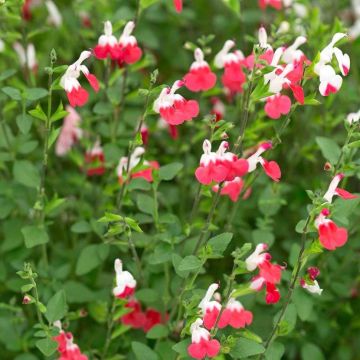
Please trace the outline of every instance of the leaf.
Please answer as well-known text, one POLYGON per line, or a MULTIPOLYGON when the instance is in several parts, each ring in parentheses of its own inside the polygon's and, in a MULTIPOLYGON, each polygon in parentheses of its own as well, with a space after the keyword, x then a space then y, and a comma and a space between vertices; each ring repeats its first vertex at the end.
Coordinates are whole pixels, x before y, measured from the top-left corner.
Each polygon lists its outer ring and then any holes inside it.
POLYGON ((158 301, 159 299, 160 294, 156 291, 154 289, 146 288, 145 289, 141 289, 136 292, 136 296, 139 301, 146 303, 153 303, 158 301))
POLYGON ((167 336, 169 332, 168 328, 164 325, 160 324, 154 326, 147 332, 146 337, 150 339, 158 339, 167 337, 167 336))
POLYGON ((47 233, 44 227, 35 225, 30 225, 22 228, 21 231, 24 237, 25 244, 26 248, 31 248, 40 245, 45 244, 49 242, 49 238, 47 233))
POLYGON ((14 69, 8 69, 6 70, 0 74, 0 81, 1 81, 5 80, 13 75, 18 71, 14 69))
POLYGON ((32 123, 33 121, 32 117, 26 114, 21 114, 16 117, 16 122, 18 127, 22 134, 27 134, 31 128, 32 123))
POLYGON ((313 309, 313 305, 314 305, 312 298, 306 293, 304 289, 300 287, 300 288, 296 289, 293 296, 293 301, 296 307, 297 313, 302 321, 306 321, 306 320, 310 319, 311 313, 313 309))
POLYGON ((159 360, 159 358, 157 354, 150 348, 142 343, 133 341, 131 344, 131 346, 137 360, 159 360))
POLYGON ((143 194, 139 194, 137 198, 137 205, 140 211, 141 211, 147 214, 153 215, 154 213, 154 202, 153 198, 148 195, 143 194))
POLYGON ((275 239, 275 237, 273 233, 268 230, 256 229, 252 232, 253 243, 254 241, 255 245, 257 245, 261 243, 265 243, 270 246, 274 243, 275 239))
POLYGON ((93 244, 85 247, 81 252, 76 265, 76 275, 83 275, 91 271, 99 266, 107 257, 109 253, 109 246, 106 244, 101 244, 97 245, 93 244))
POLYGON ((158 2, 160 0, 140 0, 140 6, 141 10, 143 10, 152 5, 158 2))
POLYGON ((40 99, 48 95, 48 91, 46 89, 42 88, 27 88, 26 90, 25 88, 24 95, 25 99, 32 101, 35 101, 40 99))
POLYGON ((341 150, 337 143, 333 140, 329 138, 323 137, 316 137, 316 141, 324 157, 333 164, 335 164, 338 160, 341 153, 341 150))
POLYGON ((174 345, 172 348, 175 352, 179 353, 180 355, 185 357, 189 355, 188 354, 187 349, 191 342, 191 340, 190 339, 186 339, 174 345))
POLYGON ((197 257, 193 255, 189 255, 182 259, 178 267, 179 271, 190 271, 194 272, 200 269, 202 265, 202 263, 197 257))
POLYGON ((75 233, 80 233, 80 234, 84 233, 88 233, 92 231, 92 229, 90 225, 87 221, 83 220, 81 220, 71 226, 70 230, 75 233))
POLYGON ((58 107, 54 114, 50 117, 50 121, 53 122, 54 122, 63 118, 67 115, 68 115, 68 112, 65 110, 64 110, 62 102, 60 102, 58 107))
POLYGON ((47 338, 43 339, 36 341, 36 347, 46 356, 50 356, 56 351, 58 347, 58 343, 50 338, 47 338))
POLYGON ((125 222, 129 225, 131 229, 137 232, 143 232, 136 220, 133 219, 128 217, 125 217, 125 222))
POLYGON ((159 174, 159 176, 160 180, 164 180, 167 181, 171 180, 180 172, 183 167, 183 164, 181 163, 173 163, 160 167, 159 174))
POLYGON ((210 239, 207 244, 210 245, 214 255, 221 256, 224 252, 231 241, 234 234, 230 233, 222 233, 210 239))
POLYGON ((58 291, 55 295, 51 297, 47 304, 47 310, 45 314, 46 317, 49 322, 52 323, 55 321, 60 320, 66 315, 67 311, 67 308, 65 292, 63 289, 58 291))
POLYGON ((29 111, 29 114, 35 118, 40 120, 45 121, 47 120, 47 116, 41 107, 41 105, 39 104, 37 104, 36 108, 29 111))
POLYGON ((229 354, 233 357, 237 359, 247 358, 248 357, 264 353, 265 349, 264 346, 252 340, 244 338, 238 338, 235 345, 231 350, 229 354))
POLYGON ((302 360, 309 360, 307 359, 316 360, 324 360, 325 358, 320 348, 316 345, 312 343, 307 343, 303 345, 301 349, 301 356, 302 360))
POLYGON ((236 15, 240 15, 240 1, 238 0, 223 0, 224 4, 226 4, 236 15))
POLYGON ((267 216, 272 216, 276 214, 284 203, 284 201, 281 197, 279 191, 275 191, 271 186, 267 186, 262 192, 259 198, 258 203, 259 208, 262 213, 267 216))
POLYGON ((1 90, 8 96, 13 100, 20 101, 22 100, 22 97, 20 91, 18 89, 11 87, 3 87, 1 90))
POLYGON ((60 127, 56 129, 54 128, 52 129, 49 137, 49 147, 50 149, 52 145, 53 145, 60 133, 61 127, 60 127))
POLYGON ((21 292, 25 293, 30 291, 33 287, 34 289, 34 285, 31 283, 29 284, 23 285, 21 288, 21 292))
POLYGON ((285 352, 285 348, 283 344, 279 342, 273 342, 269 347, 265 353, 265 359, 268 360, 281 360, 282 357, 285 352))
MULTIPOLYGON (((283 336, 289 334, 294 328, 296 324, 297 316, 296 306, 294 304, 290 304, 287 308, 283 319, 280 323, 277 333, 278 336, 283 336)), ((280 315, 280 311, 274 318, 274 323, 277 321, 280 315)))

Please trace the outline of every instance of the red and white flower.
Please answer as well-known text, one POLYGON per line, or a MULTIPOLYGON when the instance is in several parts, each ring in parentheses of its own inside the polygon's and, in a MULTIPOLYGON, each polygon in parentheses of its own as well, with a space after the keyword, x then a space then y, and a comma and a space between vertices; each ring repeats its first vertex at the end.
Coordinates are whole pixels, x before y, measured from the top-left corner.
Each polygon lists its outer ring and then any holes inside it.
POLYGON ((174 93, 184 85, 183 81, 177 80, 173 85, 171 89, 165 87, 161 92, 159 96, 155 101, 153 107, 154 111, 160 114, 162 118, 166 121, 171 125, 177 125, 181 124, 186 121, 190 121, 199 114, 199 105, 197 101, 193 100, 186 100, 183 96, 174 93))
POLYGON ((87 79, 92 88, 97 92, 99 89, 99 84, 97 79, 95 75, 91 74, 86 66, 82 64, 85 60, 91 57, 91 51, 83 51, 80 55, 79 59, 76 62, 69 66, 60 80, 60 85, 65 89, 69 101, 71 106, 83 106, 88 100, 88 93, 79 83, 78 79, 82 73, 87 79))
POLYGON ((201 49, 197 48, 194 52, 195 62, 193 62, 188 73, 184 77, 185 86, 191 91, 195 92, 202 91, 206 91, 214 87, 216 83, 216 75, 212 72, 208 63, 204 59, 204 55, 201 49))
POLYGON ((120 66, 124 63, 128 64, 132 64, 139 61, 142 55, 142 51, 138 45, 136 38, 132 34, 135 27, 135 23, 133 21, 129 21, 125 26, 122 34, 119 39, 119 51, 118 62, 120 66))
POLYGON ((58 8, 54 2, 50 0, 46 0, 45 3, 45 5, 49 13, 48 22, 56 27, 60 27, 62 24, 62 16, 58 8))
POLYGON ((118 42, 116 38, 112 32, 112 25, 110 21, 105 21, 104 26, 104 34, 99 37, 98 44, 94 49, 94 55, 99 59, 105 59, 109 57, 113 60, 118 59, 120 50, 119 47, 118 42))
POLYGON ((319 238, 321 245, 328 250, 334 250, 339 247, 342 247, 347 241, 348 237, 348 233, 346 228, 339 227, 331 220, 327 218, 330 214, 330 210, 324 208, 315 220, 315 225, 318 230, 319 238))
POLYGON ((334 196, 339 196, 345 200, 354 199, 358 197, 357 195, 352 194, 349 192, 343 189, 338 187, 340 181, 344 178, 344 174, 340 173, 336 175, 335 175, 330 184, 324 196, 324 198, 327 202, 332 203, 332 200, 334 196))
POLYGON ((27 68, 34 73, 36 73, 38 68, 38 63, 36 58, 36 54, 34 45, 31 43, 28 44, 26 50, 19 42, 15 42, 13 46, 14 49, 18 56, 20 64, 23 68, 27 68))
MULTIPOLYGON (((219 194, 224 196, 226 195, 234 202, 238 201, 238 199, 240 195, 243 188, 244 182, 241 177, 235 177, 234 180, 230 181, 225 181, 223 186, 219 194)), ((219 188, 219 185, 216 185, 212 188, 214 192, 218 192, 219 188)))
POLYGON ((208 329, 210 329, 215 325, 216 321, 221 309, 221 305, 218 301, 212 300, 214 294, 218 288, 220 286, 219 285, 215 283, 210 285, 205 295, 198 306, 201 310, 203 318, 203 322, 204 326, 208 329))
POLYGON ((55 148, 55 153, 59 156, 63 156, 68 153, 74 144, 81 138, 83 133, 81 127, 80 129, 80 124, 81 120, 80 116, 76 111, 76 110, 69 105, 67 105, 65 110, 69 113, 65 118, 61 129, 60 134, 57 140, 55 148))
POLYGON ((211 99, 212 107, 211 114, 215 115, 216 117, 216 121, 219 121, 223 119, 225 115, 226 110, 225 105, 218 97, 212 97, 211 99))
POLYGON ((266 303, 268 304, 272 304, 277 303, 280 299, 281 295, 275 284, 268 282, 262 277, 259 275, 254 277, 251 281, 250 285, 250 289, 257 291, 261 291, 264 285, 265 285, 266 294, 265 299, 266 303))
POLYGON ((266 142, 262 144, 261 144, 256 152, 247 159, 249 166, 248 171, 249 173, 255 170, 257 166, 258 163, 260 163, 264 170, 267 176, 268 176, 273 180, 277 182, 280 180, 281 176, 281 171, 279 165, 274 161, 268 161, 261 156, 264 152, 272 148, 272 143, 270 142, 266 142))
POLYGON ((105 158, 104 153, 99 141, 96 141, 94 145, 91 150, 87 151, 85 155, 86 171, 88 176, 99 176, 104 174, 105 170, 105 158))
POLYGON ((245 310, 243 306, 240 302, 235 299, 231 297, 228 302, 225 309, 222 313, 220 319, 218 323, 218 328, 223 328, 227 326, 230 326, 237 329, 246 327, 251 324, 253 319, 253 315, 251 311, 245 310))
POLYGON ((127 271, 123 271, 123 268, 122 263, 120 259, 116 259, 114 265, 115 270, 116 274, 116 286, 113 290, 113 293, 115 297, 120 298, 126 298, 134 294, 137 282, 136 281, 131 273, 127 271))
POLYGON ((301 62, 306 59, 306 57, 302 51, 298 49, 300 46, 307 42, 307 38, 303 36, 298 36, 295 40, 293 44, 288 47, 284 49, 284 51, 282 55, 282 59, 285 63, 289 64, 293 64, 296 62, 301 62))
POLYGON ((313 293, 319 295, 321 295, 323 291, 320 287, 317 280, 315 280, 314 279, 313 284, 308 284, 302 279, 300 283, 302 287, 308 291, 308 292, 313 293))
POLYGON ((203 321, 199 318, 190 326, 191 338, 191 343, 188 347, 188 354, 193 358, 201 360, 207 357, 212 358, 218 355, 220 351, 220 344, 218 340, 211 338, 209 331, 202 327, 203 321))
POLYGON ((250 271, 255 271, 258 266, 266 261, 272 260, 271 259, 271 255, 268 253, 263 253, 268 249, 268 245, 264 243, 259 243, 256 247, 254 251, 251 255, 247 257, 245 261, 247 270, 250 271))

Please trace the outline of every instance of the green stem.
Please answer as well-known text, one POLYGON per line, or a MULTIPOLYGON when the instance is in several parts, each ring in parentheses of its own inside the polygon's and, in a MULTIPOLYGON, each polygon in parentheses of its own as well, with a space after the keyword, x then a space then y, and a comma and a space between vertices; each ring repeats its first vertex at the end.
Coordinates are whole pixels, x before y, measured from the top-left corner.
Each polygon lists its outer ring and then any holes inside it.
POLYGON ((113 298, 112 303, 110 311, 108 315, 107 324, 107 330, 105 342, 102 354, 101 359, 105 359, 110 345, 111 343, 112 330, 114 325, 114 316, 116 308, 116 298, 114 295, 113 298))

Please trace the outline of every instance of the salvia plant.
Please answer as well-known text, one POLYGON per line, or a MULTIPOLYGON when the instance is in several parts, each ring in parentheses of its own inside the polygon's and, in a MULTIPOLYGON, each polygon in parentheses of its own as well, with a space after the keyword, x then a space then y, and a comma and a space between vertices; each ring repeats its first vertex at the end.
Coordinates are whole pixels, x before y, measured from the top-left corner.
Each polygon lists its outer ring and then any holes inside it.
POLYGON ((315 0, 161 0, 103 1, 1 0, 0 5, 0 281, 0 359, 31 360, 48 358, 66 360, 107 359, 111 360, 252 359, 350 360, 359 358, 359 251, 360 106, 359 75, 360 2, 315 0))

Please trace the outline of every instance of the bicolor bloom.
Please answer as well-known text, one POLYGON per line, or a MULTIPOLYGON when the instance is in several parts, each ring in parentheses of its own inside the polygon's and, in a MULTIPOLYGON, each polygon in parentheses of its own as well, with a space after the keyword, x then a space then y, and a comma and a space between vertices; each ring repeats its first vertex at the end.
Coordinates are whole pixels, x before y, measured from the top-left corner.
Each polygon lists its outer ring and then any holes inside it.
MULTIPOLYGON (((227 196, 234 202, 238 201, 238 199, 240 195, 243 188, 244 182, 240 177, 235 177, 234 180, 230 181, 225 181, 223 186, 220 192, 220 195, 227 196)), ((218 192, 219 188, 219 185, 216 185, 212 188, 214 192, 218 192)))
POLYGON ((88 176, 99 176, 104 174, 105 170, 105 158, 104 153, 99 141, 97 141, 94 145, 92 149, 86 152, 85 156, 86 170, 88 176))
POLYGON ((295 40, 293 44, 286 48, 285 49, 282 55, 282 59, 285 63, 289 64, 293 64, 295 62, 300 62, 306 59, 305 55, 304 55, 303 51, 299 50, 298 48, 302 45, 307 42, 307 41, 306 37, 302 36, 298 36, 295 40))
POLYGON ((133 21, 129 21, 125 26, 122 34, 119 39, 119 52, 118 63, 120 66, 124 63, 128 64, 132 64, 140 60, 142 55, 142 51, 138 45, 136 38, 132 34, 135 27, 135 23, 133 21))
POLYGON ((219 328, 223 328, 229 325, 230 326, 237 329, 246 327, 246 326, 251 324, 253 319, 253 315, 251 311, 245 310, 243 306, 240 302, 235 299, 231 297, 228 302, 224 311, 222 313, 218 325, 219 328))
POLYGON ((315 225, 318 230, 319 240, 322 246, 328 250, 334 250, 338 247, 342 247, 346 243, 348 238, 348 234, 347 229, 338 226, 331 220, 327 218, 330 214, 330 210, 324 208, 315 220, 315 225))
POLYGON ((183 9, 183 0, 173 0, 174 5, 176 12, 181 13, 183 9))
POLYGON ((76 110, 69 105, 67 105, 65 110, 69 113, 64 119, 64 121, 60 131, 60 134, 57 140, 55 148, 55 153, 59 156, 63 156, 68 153, 73 146, 82 136, 82 129, 80 128, 80 124, 81 120, 80 116, 76 111, 76 110))
POLYGON ((267 304, 272 304, 277 303, 280 299, 281 295, 275 284, 268 282, 262 277, 258 275, 254 277, 251 281, 250 285, 250 289, 257 291, 261 291, 264 285, 265 285, 266 294, 265 296, 265 300, 267 304))
POLYGON ((216 117, 215 121, 219 121, 223 119, 225 115, 226 109, 224 103, 217 97, 212 97, 211 100, 212 107, 211 114, 215 115, 216 117))
POLYGON ((112 25, 110 21, 105 21, 104 26, 104 34, 99 37, 98 44, 94 49, 94 55, 99 59, 105 59, 109 57, 113 60, 117 59, 119 56, 119 47, 118 42, 116 38, 112 33, 112 25))
POLYGON ((191 91, 195 92, 202 91, 206 91, 214 87, 216 83, 216 75, 212 72, 208 63, 204 60, 204 56, 203 52, 200 48, 196 48, 194 52, 195 61, 191 64, 190 70, 184 77, 185 86, 191 91))
POLYGON ((207 357, 212 358, 218 355, 220 351, 220 344, 218 340, 211 338, 209 331, 202 327, 203 321, 199 318, 190 326, 191 338, 191 343, 188 347, 188 354, 193 358, 201 360, 207 357))
POLYGON ((259 41, 258 46, 262 49, 272 49, 271 45, 269 44, 268 43, 268 38, 267 33, 265 27, 261 26, 258 31, 258 39, 259 41))
POLYGON ((281 10, 282 8, 282 0, 259 0, 259 7, 263 10, 268 6, 272 7, 277 10, 281 10))
POLYGON ((203 322, 204 326, 208 329, 210 329, 215 325, 216 321, 221 309, 221 305, 218 301, 212 300, 214 294, 218 288, 220 286, 219 285, 215 283, 210 285, 205 295, 198 306, 201 310, 203 318, 203 322))
POLYGON ((190 121, 199 114, 199 105, 197 101, 193 100, 186 100, 183 96, 174 93, 184 85, 183 81, 177 80, 171 88, 164 88, 161 92, 159 96, 155 101, 153 107, 154 111, 160 114, 162 118, 166 121, 171 125, 177 125, 181 124, 186 121, 190 121))
POLYGON ((327 202, 332 203, 332 200, 334 196, 338 196, 346 200, 353 199, 357 198, 358 196, 351 193, 343 189, 338 187, 340 181, 344 178, 344 174, 340 173, 336 175, 335 175, 330 184, 328 189, 323 197, 327 202))
POLYGON ((115 297, 120 298, 126 298, 134 294, 137 282, 136 281, 131 273, 127 271, 123 271, 122 263, 120 259, 116 259, 114 265, 115 270, 116 274, 116 286, 113 290, 113 293, 115 297))
POLYGON ((342 79, 340 75, 337 75, 333 67, 330 65, 332 61, 333 56, 335 55, 342 75, 346 76, 349 72, 350 68, 350 58, 347 54, 343 54, 341 50, 335 46, 336 43, 348 35, 344 33, 336 33, 333 37, 331 41, 320 53, 320 59, 315 65, 314 69, 315 73, 319 75, 320 80, 319 90, 322 96, 327 96, 332 93, 336 93, 341 87, 342 83, 342 79))
POLYGON ((268 249, 268 245, 264 243, 259 243, 256 247, 254 251, 251 255, 247 257, 245 261, 246 267, 248 271, 255 271, 258 266, 266 261, 267 261, 271 260, 271 256, 269 253, 263 252, 268 249))
POLYGON ((62 16, 58 8, 53 1, 49 0, 45 0, 45 4, 49 13, 48 22, 53 25, 57 27, 60 27, 62 24, 62 16))
POLYGON ((357 112, 349 113, 347 116, 346 121, 351 125, 355 123, 358 123, 360 119, 360 110, 357 112))
POLYGON ((320 287, 317 280, 314 280, 312 284, 309 284, 303 279, 300 280, 300 285, 309 292, 312 293, 319 295, 321 295, 323 291, 320 287))
POLYGON ((123 182, 123 177, 124 171, 128 170, 131 175, 131 178, 144 178, 146 181, 151 182, 153 181, 152 172, 160 167, 157 161, 143 161, 144 168, 138 171, 132 172, 133 169, 139 164, 141 160, 141 156, 145 153, 145 149, 142 147, 136 147, 130 157, 130 164, 128 165, 128 157, 122 157, 119 162, 117 169, 117 173, 119 182, 121 185, 123 182))
POLYGON ((257 166, 258 163, 260 163, 264 170, 267 176, 268 176, 273 180, 277 182, 280 180, 281 176, 281 171, 279 165, 274 161, 268 161, 261 156, 264 152, 272 148, 272 143, 270 142, 266 142, 262 144, 261 144, 256 152, 247 159, 249 166, 248 171, 249 173, 255 170, 257 166))
POLYGON ((60 334, 56 336, 52 339, 57 342, 58 346, 58 351, 60 354, 59 360, 88 360, 87 356, 81 353, 80 348, 75 344, 73 340, 73 336, 71 332, 66 332, 62 330, 60 321, 55 321, 54 326, 60 329, 60 334))
POLYGON ((13 46, 14 49, 18 56, 20 64, 23 68, 27 68, 34 73, 36 73, 38 66, 35 49, 34 45, 31 43, 28 44, 26 50, 19 42, 15 42, 13 46))
POLYGON ((86 66, 82 64, 85 60, 92 56, 90 51, 83 51, 80 55, 79 59, 76 62, 69 66, 60 80, 60 85, 65 89, 69 101, 71 106, 83 106, 88 100, 89 93, 80 85, 78 79, 82 73, 84 74, 92 88, 97 92, 99 89, 99 84, 97 79, 95 75, 91 74, 86 66))
POLYGON ((246 77, 242 69, 241 63, 244 59, 243 54, 239 51, 233 52, 229 52, 235 45, 234 41, 228 39, 219 53, 215 56, 214 63, 216 67, 220 69, 224 67, 224 73, 222 77, 222 82, 225 88, 227 88, 231 93, 242 92, 243 88, 242 89, 243 85, 246 81, 246 77))

